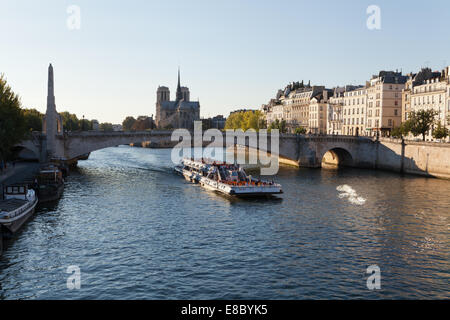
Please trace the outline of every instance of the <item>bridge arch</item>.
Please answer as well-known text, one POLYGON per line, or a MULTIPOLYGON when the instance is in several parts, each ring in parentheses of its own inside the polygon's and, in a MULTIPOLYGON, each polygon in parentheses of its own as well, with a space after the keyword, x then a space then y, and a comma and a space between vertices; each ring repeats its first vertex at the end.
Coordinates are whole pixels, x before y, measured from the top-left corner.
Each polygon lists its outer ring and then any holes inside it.
POLYGON ((36 149, 32 147, 23 145, 16 145, 12 150, 16 157, 17 157, 23 160, 32 161, 39 161, 40 157, 39 150, 36 149))
POLYGON ((321 166, 324 168, 350 167, 354 166, 354 158, 348 150, 344 148, 340 147, 335 147, 328 150, 322 154, 321 161, 321 166))

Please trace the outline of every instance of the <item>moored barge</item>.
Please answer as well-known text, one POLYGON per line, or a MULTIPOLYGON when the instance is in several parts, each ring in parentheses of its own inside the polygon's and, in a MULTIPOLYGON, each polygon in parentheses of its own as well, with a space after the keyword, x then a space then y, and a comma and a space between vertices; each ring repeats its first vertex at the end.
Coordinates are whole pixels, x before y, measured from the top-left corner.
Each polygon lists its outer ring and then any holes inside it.
POLYGON ((4 199, 0 201, 0 227, 8 233, 12 234, 18 231, 21 227, 34 213, 38 200, 34 190, 27 187, 27 185, 18 185, 10 185, 5 187, 3 191, 4 199))

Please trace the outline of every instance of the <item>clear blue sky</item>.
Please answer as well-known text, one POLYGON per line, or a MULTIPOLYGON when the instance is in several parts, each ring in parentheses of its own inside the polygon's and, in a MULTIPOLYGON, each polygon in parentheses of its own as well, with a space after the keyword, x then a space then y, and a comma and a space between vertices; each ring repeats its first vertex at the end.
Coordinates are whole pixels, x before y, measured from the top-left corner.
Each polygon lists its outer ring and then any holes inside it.
POLYGON ((173 98, 176 87, 177 66, 181 65, 181 81, 191 89, 191 99, 200 99, 202 116, 227 115, 231 110, 243 107, 258 108, 272 98, 277 90, 292 81, 303 80, 330 87, 352 83, 362 84, 381 69, 401 69, 405 72, 416 71, 423 65, 439 70, 446 64, 450 64, 450 1, 411 1, 351 0, 341 1, 282 1, 230 0, 224 1, 200 0, 187 1, 39 0, 0 0, 0 72, 5 74, 13 89, 21 96, 23 105, 45 111, 46 97, 47 67, 51 61, 55 69, 56 100, 58 111, 68 111, 104 122, 120 123, 126 116, 150 115, 155 113, 156 90, 159 84, 169 86, 173 98), (366 8, 373 3, 381 8, 381 30, 368 30, 366 8), (69 15, 66 11, 69 5, 78 5, 81 10, 81 30, 69 30, 66 24, 69 15))

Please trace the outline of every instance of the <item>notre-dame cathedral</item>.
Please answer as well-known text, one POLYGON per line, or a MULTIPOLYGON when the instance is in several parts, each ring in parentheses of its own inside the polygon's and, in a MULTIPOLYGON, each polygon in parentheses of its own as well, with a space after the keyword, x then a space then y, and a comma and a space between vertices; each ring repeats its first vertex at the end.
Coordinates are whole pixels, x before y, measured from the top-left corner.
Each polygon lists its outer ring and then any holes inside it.
POLYGON ((175 101, 170 101, 170 91, 168 87, 162 86, 158 87, 157 91, 156 112, 155 122, 158 128, 182 128, 193 129, 195 120, 200 120, 200 105, 198 101, 190 101, 190 93, 188 87, 180 87, 180 72, 178 69, 178 82, 175 101))

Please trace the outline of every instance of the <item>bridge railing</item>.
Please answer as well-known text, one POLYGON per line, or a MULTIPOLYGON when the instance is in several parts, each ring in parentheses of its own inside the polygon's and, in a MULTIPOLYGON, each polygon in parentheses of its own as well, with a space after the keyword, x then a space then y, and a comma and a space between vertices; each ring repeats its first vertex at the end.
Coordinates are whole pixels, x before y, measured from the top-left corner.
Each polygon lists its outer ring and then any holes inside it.
POLYGON ((163 135, 166 136, 172 134, 173 130, 148 130, 144 131, 91 131, 69 132, 65 132, 64 136, 71 137, 85 137, 106 136, 140 136, 144 135, 153 136, 159 136, 163 135))

